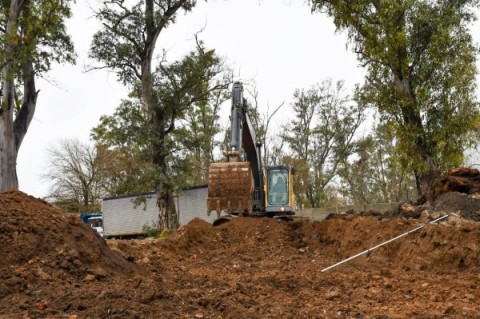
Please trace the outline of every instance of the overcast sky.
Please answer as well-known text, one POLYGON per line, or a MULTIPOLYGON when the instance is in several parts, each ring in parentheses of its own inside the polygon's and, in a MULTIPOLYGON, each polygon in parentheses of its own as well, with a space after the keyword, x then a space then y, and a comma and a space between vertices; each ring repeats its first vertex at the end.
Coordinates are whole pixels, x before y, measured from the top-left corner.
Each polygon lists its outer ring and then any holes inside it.
MULTIPOLYGON (((263 108, 276 106, 285 101, 283 112, 277 118, 277 122, 286 122, 291 114, 290 104, 294 90, 298 88, 307 88, 325 79, 344 80, 348 89, 352 89, 355 84, 362 82, 364 71, 359 67, 355 56, 346 46, 346 34, 336 34, 332 20, 320 14, 311 14, 309 7, 301 0, 209 0, 207 4, 200 0, 192 12, 179 15, 177 22, 162 33, 157 44, 156 51, 167 50, 167 59, 172 62, 196 47, 192 36, 201 29, 205 29, 200 36, 207 48, 213 48, 235 68, 240 79, 255 79, 259 93, 259 100, 263 108)), ((78 57, 76 66, 55 66, 48 76, 48 81, 39 80, 37 86, 40 91, 35 116, 21 147, 17 166, 20 188, 25 193, 39 197, 47 196, 49 185, 39 178, 48 168, 49 164, 46 149, 63 138, 77 138, 84 142, 89 142, 91 129, 98 124, 100 116, 112 114, 122 98, 127 96, 129 90, 117 82, 115 74, 104 71, 83 72, 84 65, 93 62, 88 60, 88 51, 92 36, 98 28, 98 22, 93 18, 87 2, 94 4, 96 0, 81 0, 72 6, 73 16, 68 23, 68 32, 72 36, 78 57)))

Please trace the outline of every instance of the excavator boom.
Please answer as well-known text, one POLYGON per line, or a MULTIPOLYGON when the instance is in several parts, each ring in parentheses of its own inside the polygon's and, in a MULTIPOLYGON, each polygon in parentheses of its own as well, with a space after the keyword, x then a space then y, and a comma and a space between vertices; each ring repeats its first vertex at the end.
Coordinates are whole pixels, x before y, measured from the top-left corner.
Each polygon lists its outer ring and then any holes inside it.
POLYGON ((209 216, 214 211, 217 215, 217 220, 221 220, 221 214, 226 213, 228 217, 232 215, 277 216, 294 214, 293 208, 293 190, 291 180, 291 169, 286 166, 278 166, 276 170, 267 169, 267 173, 274 171, 276 175, 268 176, 265 182, 261 159, 261 143, 256 140, 256 135, 247 112, 247 104, 243 96, 243 85, 237 81, 233 86, 232 93, 231 124, 231 134, 230 149, 227 153, 227 162, 212 163, 209 168, 208 192, 207 207, 209 216), (282 181, 284 187, 273 188, 273 183, 282 181), (268 192, 268 200, 265 199, 268 192))

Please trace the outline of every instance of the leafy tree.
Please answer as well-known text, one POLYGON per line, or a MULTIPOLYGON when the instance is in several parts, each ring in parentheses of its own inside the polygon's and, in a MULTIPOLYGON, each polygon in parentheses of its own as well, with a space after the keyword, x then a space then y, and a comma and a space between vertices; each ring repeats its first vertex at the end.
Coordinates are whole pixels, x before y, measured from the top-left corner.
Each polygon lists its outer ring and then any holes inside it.
POLYGON ((467 26, 474 18, 473 7, 478 7, 478 0, 450 0, 432 1, 424 0, 380 1, 376 0, 360 1, 310 0, 314 11, 323 11, 333 18, 338 30, 347 30, 349 38, 360 61, 367 70, 366 80, 360 98, 364 104, 377 108, 383 121, 389 125, 397 144, 395 156, 399 158, 403 171, 415 173, 418 195, 429 197, 432 192, 432 186, 440 171, 462 164, 464 150, 472 140, 470 134, 478 117, 478 107, 475 96, 476 50, 467 26))
MULTIPOLYGON (((141 193, 154 190, 155 168, 151 163, 151 152, 149 140, 149 115, 146 107, 141 99, 138 86, 132 91, 128 99, 122 101, 115 111, 113 115, 101 117, 99 125, 92 130, 92 139, 107 148, 114 156, 110 169, 106 169, 109 195, 119 195, 141 193)), ((213 150, 216 146, 214 137, 220 130, 218 121, 219 117, 218 113, 220 106, 228 97, 228 89, 221 90, 211 90, 205 100, 201 99, 194 103, 177 119, 176 129, 168 136, 167 140, 170 150, 167 161, 170 172, 170 179, 175 179, 175 190, 187 186, 193 186, 205 184, 208 178, 208 167, 213 158, 213 150)), ((214 81, 206 86, 208 87, 215 86, 214 81)))
POLYGON ((201 51, 200 55, 191 56, 178 63, 166 67, 160 63, 157 73, 152 72, 152 63, 154 55, 154 50, 160 33, 170 24, 175 22, 177 12, 181 9, 186 12, 190 11, 197 1, 178 0, 174 1, 166 0, 155 1, 149 0, 127 2, 122 0, 102 1, 102 7, 96 12, 96 16, 102 23, 103 29, 95 34, 89 55, 103 64, 99 66, 116 71, 119 78, 124 84, 133 84, 140 81, 142 101, 149 112, 151 156, 152 162, 159 174, 155 181, 155 185, 162 224, 162 228, 175 229, 178 224, 174 207, 172 192, 173 187, 172 181, 169 177, 169 168, 167 159, 173 148, 167 137, 175 130, 176 120, 196 101, 206 96, 205 87, 206 79, 212 77, 211 72, 216 72, 211 68, 204 67, 208 64, 215 64, 218 59, 212 51, 201 51), (188 72, 178 73, 180 69, 188 69, 188 72))
POLYGON ((295 167, 297 171, 294 185, 296 190, 298 203, 302 206, 318 207, 328 199, 324 196, 328 185, 338 173, 341 163, 350 156, 353 150, 355 134, 363 119, 362 108, 352 102, 343 92, 343 81, 333 83, 329 79, 307 90, 296 90, 294 94, 293 110, 296 118, 285 128, 284 138, 292 152, 288 163, 295 167))
POLYGON ((65 31, 64 20, 71 16, 70 7, 71 0, 2 0, 0 4, 0 78, 2 85, 1 89, 0 122, 0 192, 12 189, 18 189, 18 182, 16 170, 17 154, 34 115, 38 94, 35 81, 36 77, 48 72, 53 62, 74 62, 73 44, 65 31))
POLYGON ((412 190, 415 184, 412 173, 405 173, 395 155, 395 143, 391 136, 387 134, 385 128, 380 125, 372 134, 356 142, 354 153, 356 155, 354 160, 345 159, 339 172, 342 181, 340 191, 345 196, 350 197, 354 204, 385 203, 397 202, 403 200, 411 200, 413 195, 412 190))
POLYGON ((104 149, 85 144, 75 139, 66 139, 59 142, 57 146, 53 146, 48 149, 50 160, 50 166, 47 173, 42 176, 43 179, 53 183, 50 192, 49 197, 63 209, 72 212, 90 212, 99 210, 99 202, 106 194, 104 186, 102 168, 110 165, 110 161, 104 149))
MULTIPOLYGON (((101 122, 92 132, 92 136, 95 141, 119 155, 110 176, 111 186, 110 192, 117 194, 125 192, 142 192, 150 190, 160 183, 169 186, 168 191, 173 191, 187 185, 195 185, 206 183, 208 167, 213 155, 214 141, 213 137, 218 131, 218 109, 228 96, 227 89, 231 77, 222 60, 211 51, 206 50, 202 43, 197 41, 197 50, 190 53, 179 61, 170 64, 162 63, 152 75, 156 101, 168 119, 164 124, 163 147, 160 154, 164 159, 165 169, 160 171, 158 163, 153 160, 159 155, 157 140, 158 136, 151 130, 158 131, 158 127, 152 127, 151 115, 141 93, 142 89, 141 83, 137 82, 128 100, 123 101, 112 116, 101 117, 101 122)), ((162 220, 169 223, 166 227, 175 227, 174 215, 172 211, 169 216, 162 216, 162 220)))
POLYGON ((109 160, 103 170, 105 187, 108 195, 115 196, 130 194, 138 194, 151 191, 154 187, 154 183, 150 177, 154 169, 150 158, 148 129, 149 119, 148 112, 139 95, 139 89, 137 88, 129 95, 129 99, 123 100, 111 116, 102 116, 98 125, 93 129, 91 135, 94 141, 103 148, 108 155, 109 160))
POLYGON ((220 108, 224 102, 230 98, 230 93, 226 86, 223 90, 212 91, 208 99, 195 104, 187 110, 182 125, 175 134, 175 139, 177 143, 182 149, 181 151, 184 155, 181 162, 183 167, 180 171, 184 173, 184 178, 180 178, 185 186, 194 186, 208 183, 208 171, 210 163, 214 161, 214 151, 220 143, 215 140, 216 135, 222 131, 219 122, 219 114, 220 108))

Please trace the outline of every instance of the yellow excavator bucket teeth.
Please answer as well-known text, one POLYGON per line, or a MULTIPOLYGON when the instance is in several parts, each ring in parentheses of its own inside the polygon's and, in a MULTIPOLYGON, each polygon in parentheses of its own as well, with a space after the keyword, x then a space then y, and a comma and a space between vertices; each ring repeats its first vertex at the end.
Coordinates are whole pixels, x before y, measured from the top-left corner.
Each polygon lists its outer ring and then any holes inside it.
POLYGON ((207 208, 209 212, 215 211, 218 214, 223 211, 230 215, 233 209, 240 213, 246 212, 252 213, 252 195, 254 187, 252 171, 251 166, 249 162, 225 162, 223 163, 212 163, 209 168, 208 191, 207 208))

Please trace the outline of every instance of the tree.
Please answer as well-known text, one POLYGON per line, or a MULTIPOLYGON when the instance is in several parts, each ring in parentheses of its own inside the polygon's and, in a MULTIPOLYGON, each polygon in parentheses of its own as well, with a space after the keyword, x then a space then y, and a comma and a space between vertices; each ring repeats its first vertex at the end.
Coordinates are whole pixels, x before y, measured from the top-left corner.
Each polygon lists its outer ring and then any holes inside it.
POLYGON ((261 113, 258 98, 259 93, 255 85, 251 90, 246 90, 252 98, 252 103, 249 108, 248 112, 256 133, 257 141, 262 142, 262 160, 264 167, 271 164, 280 164, 282 157, 277 155, 282 152, 281 151, 283 147, 283 140, 279 143, 275 141, 275 136, 271 136, 269 133, 269 129, 273 119, 279 110, 284 106, 284 102, 273 108, 273 110, 270 114, 270 107, 268 104, 265 115, 261 113))
POLYGON ((209 163, 209 156, 214 134, 219 130, 215 123, 218 119, 217 109, 225 97, 225 91, 231 81, 230 73, 213 50, 206 50, 203 43, 197 39, 196 49, 178 61, 168 64, 163 60, 152 74, 149 84, 153 95, 152 103, 147 103, 145 96, 145 82, 140 78, 133 84, 133 101, 125 101, 119 111, 120 117, 106 118, 102 120, 107 127, 96 127, 97 139, 108 145, 134 145, 134 150, 138 150, 141 161, 145 161, 147 156, 151 164, 142 176, 144 182, 154 186, 156 190, 162 228, 175 229, 178 223, 175 212, 172 192, 183 184, 184 180, 194 167, 188 168, 188 164, 195 164, 195 160, 202 161, 202 165, 209 163), (198 151, 204 147, 207 153, 198 151), (184 150, 194 145, 188 152, 184 150), (207 155, 206 161, 202 155, 207 155), (132 113, 128 108, 133 107, 132 113))
MULTIPOLYGON (((113 195, 120 195, 146 192, 154 189, 155 169, 151 162, 151 152, 149 118, 148 110, 142 100, 139 86, 136 86, 127 99, 122 101, 113 114, 109 116, 102 116, 99 125, 92 130, 92 139, 116 154, 112 168, 108 170, 109 192, 113 195)), ((209 165, 213 158, 213 150, 216 145, 214 137, 220 130, 218 113, 221 105, 228 97, 229 93, 226 86, 222 89, 214 90, 217 72, 213 72, 208 84, 203 82, 206 92, 196 96, 205 95, 190 105, 183 113, 178 115, 176 122, 176 127, 166 139, 170 153, 167 157, 167 164, 170 170, 169 179, 175 180, 175 191, 186 186, 196 186, 207 183, 209 165)), ((175 68, 176 75, 171 77, 182 77, 181 73, 189 73, 189 68, 175 68)), ((223 70, 222 60, 217 60, 217 65, 203 65, 208 68, 217 68, 219 72, 223 70)), ((166 75, 158 75, 159 79, 166 75)), ((229 72, 224 70, 227 77, 229 72)))
POLYGON ((473 7, 479 6, 477 0, 452 0, 430 1, 426 0, 386 1, 371 0, 364 1, 311 0, 313 11, 323 11, 333 18, 338 30, 347 30, 349 39, 359 60, 367 70, 366 80, 360 98, 364 104, 375 107, 379 111, 382 120, 388 124, 397 140, 396 155, 400 160, 403 170, 413 172, 416 178, 417 191, 420 196, 430 197, 436 177, 442 170, 462 164, 464 149, 470 145, 474 123, 478 118, 478 105, 475 98, 476 50, 468 30, 468 23, 474 19, 473 7))
POLYGON ((151 160, 161 174, 156 180, 155 184, 162 227, 172 230, 176 228, 178 223, 175 212, 172 191, 172 181, 168 179, 169 173, 167 158, 171 151, 167 137, 173 132, 177 118, 196 100, 211 69, 201 67, 197 68, 199 61, 202 65, 216 59, 213 51, 205 51, 198 57, 202 60, 187 59, 183 60, 184 65, 173 65, 171 70, 181 67, 190 67, 190 73, 185 73, 185 78, 168 77, 176 73, 168 73, 161 63, 158 70, 166 76, 160 80, 152 71, 152 64, 155 46, 160 34, 170 23, 174 23, 177 12, 181 9, 186 12, 190 11, 197 1, 178 0, 174 1, 167 0, 153 1, 155 0, 133 1, 131 5, 122 0, 102 1, 102 6, 96 13, 96 17, 103 23, 103 29, 95 34, 89 55, 102 63, 104 68, 108 68, 117 72, 118 78, 125 84, 132 84, 140 80, 142 100, 149 112, 151 143, 151 160), (160 85, 157 91, 155 85, 156 81, 160 85), (168 84, 170 91, 165 92, 168 84))
POLYGON ((63 210, 74 212, 90 212, 99 210, 99 202, 106 194, 104 185, 102 169, 111 163, 103 149, 82 143, 78 140, 74 139, 68 140, 61 140, 57 146, 53 146, 48 149, 50 166, 48 172, 41 177, 45 180, 53 183, 49 195, 63 210))
POLYGON ((363 119, 363 109, 353 102, 343 92, 343 82, 339 81, 334 84, 331 80, 327 80, 307 90, 296 90, 294 94, 293 110, 296 118, 285 128, 284 138, 292 152, 291 156, 287 159, 287 163, 295 167, 297 171, 295 185, 298 203, 302 206, 317 207, 328 199, 325 196, 327 187, 337 174, 341 163, 352 154, 355 134, 363 119))
POLYGON ((16 170, 17 154, 34 115, 38 94, 35 82, 35 78, 49 71, 53 62, 74 62, 73 44, 65 31, 64 20, 70 16, 70 0, 5 0, 0 3, 0 79, 2 83, 0 113, 0 192, 12 189, 18 189, 18 182, 16 170))
POLYGON ((353 152, 354 158, 346 158, 342 163, 339 173, 341 181, 340 193, 350 198, 354 204, 387 203, 398 202, 402 200, 411 200, 413 195, 412 189, 415 184, 413 174, 403 171, 400 164, 394 155, 396 146, 393 138, 381 124, 375 128, 372 134, 357 141, 353 152))
POLYGON ((115 196, 130 194, 137 194, 149 192, 154 188, 154 184, 151 178, 154 170, 150 157, 149 144, 149 128, 148 112, 140 97, 139 88, 135 88, 130 94, 128 99, 122 100, 120 104, 112 115, 108 116, 102 116, 98 125, 92 129, 91 137, 96 143, 104 149, 109 159, 105 168, 103 168, 105 188, 108 195, 115 196))
POLYGON ((210 164, 215 160, 214 155, 214 151, 220 142, 215 141, 215 137, 221 130, 219 122, 219 113, 221 105, 228 99, 229 95, 228 90, 224 90, 215 92, 209 102, 195 105, 186 112, 185 123, 178 131, 176 135, 176 139, 182 147, 185 154, 184 159, 185 168, 181 171, 189 173, 184 183, 187 186, 192 186, 206 184, 208 181, 208 171, 210 164))

